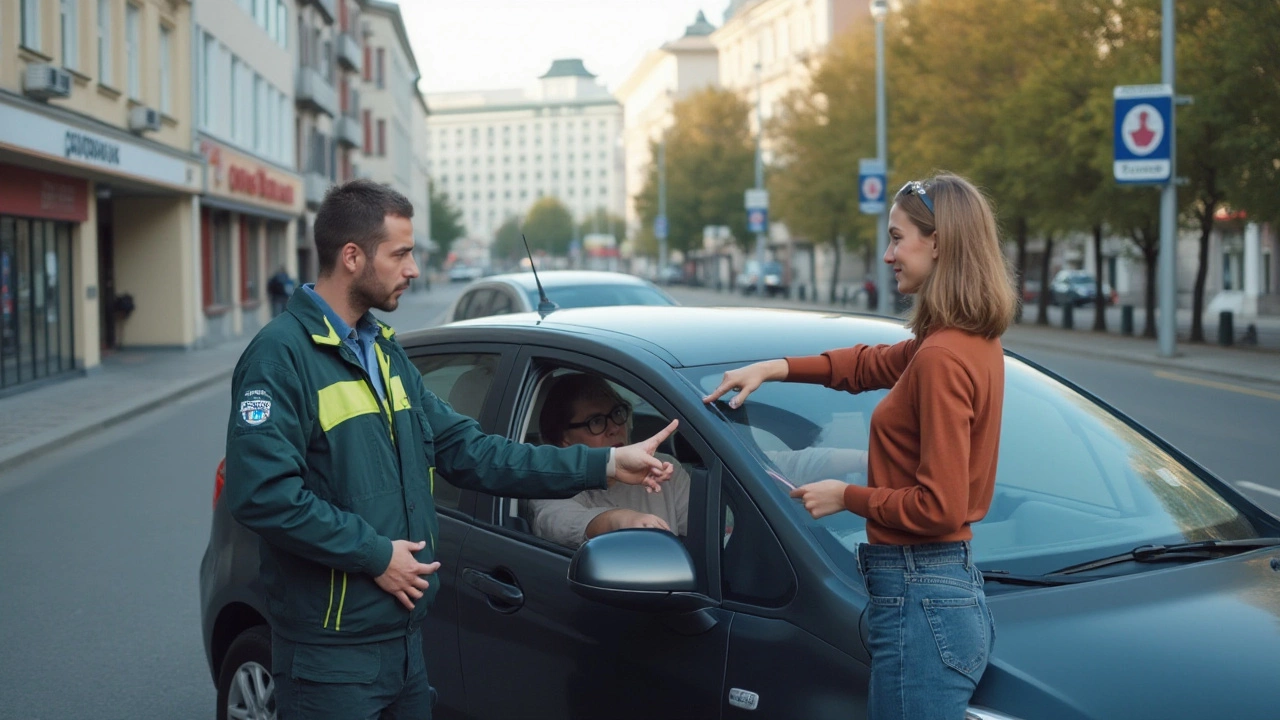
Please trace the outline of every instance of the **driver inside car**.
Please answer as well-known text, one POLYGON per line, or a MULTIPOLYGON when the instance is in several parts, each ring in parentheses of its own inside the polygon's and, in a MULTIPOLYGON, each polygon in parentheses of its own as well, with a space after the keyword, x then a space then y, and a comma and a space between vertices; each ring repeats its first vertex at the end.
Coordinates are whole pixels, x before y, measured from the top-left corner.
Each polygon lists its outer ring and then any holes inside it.
MULTIPOLYGON (((682 537, 687 534, 690 476, 686 468, 673 457, 658 452, 654 456, 673 464, 675 471, 661 493, 650 493, 641 488, 618 483, 606 490, 586 490, 569 499, 529 500, 532 531, 539 537, 573 549, 599 534, 627 528, 653 528, 666 530, 682 537)), ((539 430, 544 442, 563 447, 580 444, 598 448, 628 445, 633 416, 631 404, 624 400, 605 379, 590 373, 573 373, 554 377, 539 415, 539 430)), ((764 453, 793 483, 802 484, 854 472, 865 472, 866 454, 864 450, 836 448, 810 448, 791 451, 768 451, 764 453)))

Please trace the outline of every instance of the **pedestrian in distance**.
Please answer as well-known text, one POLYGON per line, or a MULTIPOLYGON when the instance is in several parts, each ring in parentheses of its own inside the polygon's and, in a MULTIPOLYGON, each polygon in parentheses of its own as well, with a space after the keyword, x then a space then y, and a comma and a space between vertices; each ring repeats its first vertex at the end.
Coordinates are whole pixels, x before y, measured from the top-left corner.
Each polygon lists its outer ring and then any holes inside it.
POLYGON ((815 519, 846 510, 866 518, 867 542, 858 547, 859 565, 869 594, 868 637, 872 657, 868 715, 875 720, 961 720, 994 647, 995 627, 970 547, 971 525, 985 517, 993 495, 1004 390, 1003 352, 1000 338, 1011 322, 1017 305, 1010 267, 1001 251, 995 219, 985 196, 967 181, 951 174, 908 183, 897 193, 890 213, 889 244, 882 260, 893 267, 898 291, 917 297, 906 322, 915 337, 894 345, 856 346, 812 356, 765 361, 727 372, 721 384, 704 399, 710 404, 733 389, 738 393, 728 404, 737 408, 766 380, 814 383, 851 392, 890 389, 871 417, 866 488, 831 479, 800 486, 791 492, 815 519))
POLYGON ((614 448, 531 446, 484 434, 474 420, 458 413, 428 390, 390 327, 376 320, 369 310, 393 311, 418 270, 413 254, 412 204, 398 192, 369 180, 358 180, 329 189, 314 221, 319 280, 293 294, 286 311, 265 326, 243 352, 232 378, 233 408, 228 425, 225 496, 232 517, 261 536, 261 574, 271 613, 272 665, 278 716, 282 720, 407 718, 430 719, 432 692, 424 667, 422 623, 439 584, 434 579, 438 526, 432 491, 437 482, 513 497, 565 497, 621 482, 659 491, 674 469, 652 454, 676 427, 676 421, 643 442, 614 448))
POLYGON ((267 288, 272 310, 272 318, 284 312, 288 301, 295 289, 295 283, 284 266, 280 266, 275 274, 269 278, 267 288))

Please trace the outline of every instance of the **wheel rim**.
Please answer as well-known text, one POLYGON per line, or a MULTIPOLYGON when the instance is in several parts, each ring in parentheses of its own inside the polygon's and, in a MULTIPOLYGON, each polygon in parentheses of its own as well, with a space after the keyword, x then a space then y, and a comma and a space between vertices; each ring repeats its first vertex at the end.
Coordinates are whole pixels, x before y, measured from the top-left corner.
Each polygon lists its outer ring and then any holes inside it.
POLYGON ((247 662, 239 667, 233 677, 227 701, 227 717, 231 720, 276 720, 276 713, 273 681, 270 672, 257 662, 247 662))

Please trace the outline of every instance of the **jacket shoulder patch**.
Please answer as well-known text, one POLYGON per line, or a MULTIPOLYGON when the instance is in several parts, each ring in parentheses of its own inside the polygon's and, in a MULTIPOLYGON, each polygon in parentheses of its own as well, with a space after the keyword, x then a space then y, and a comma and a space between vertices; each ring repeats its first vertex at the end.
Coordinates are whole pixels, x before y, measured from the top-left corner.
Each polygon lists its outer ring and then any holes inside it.
POLYGON ((240 421, 243 426, 256 427, 264 424, 270 419, 271 411, 271 398, 269 392, 264 389, 248 389, 243 392, 240 400, 239 411, 240 421))

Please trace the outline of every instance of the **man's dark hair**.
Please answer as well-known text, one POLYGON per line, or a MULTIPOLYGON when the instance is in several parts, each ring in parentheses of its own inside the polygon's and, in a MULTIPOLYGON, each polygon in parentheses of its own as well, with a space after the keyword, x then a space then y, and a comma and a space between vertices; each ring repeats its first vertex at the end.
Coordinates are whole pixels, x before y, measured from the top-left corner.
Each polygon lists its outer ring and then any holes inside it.
POLYGON ((385 238, 385 218, 389 215, 412 219, 413 207, 409 200, 396 190, 367 179, 359 179, 333 186, 328 190, 315 218, 314 237, 320 275, 328 275, 335 268, 341 248, 348 243, 355 243, 370 259, 374 256, 377 247, 385 238))
POLYGON ((622 401, 607 381, 597 375, 584 373, 574 373, 557 377, 552 382, 539 415, 539 432, 544 443, 559 445, 563 440, 566 427, 573 419, 574 404, 577 400, 598 397, 602 397, 614 402, 622 401))

